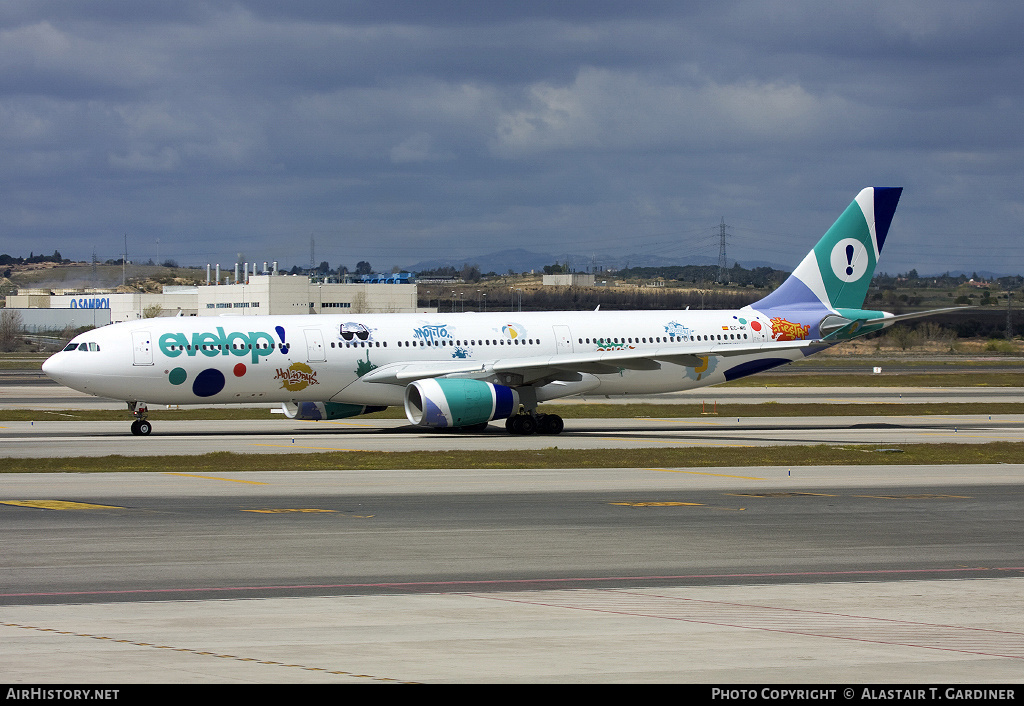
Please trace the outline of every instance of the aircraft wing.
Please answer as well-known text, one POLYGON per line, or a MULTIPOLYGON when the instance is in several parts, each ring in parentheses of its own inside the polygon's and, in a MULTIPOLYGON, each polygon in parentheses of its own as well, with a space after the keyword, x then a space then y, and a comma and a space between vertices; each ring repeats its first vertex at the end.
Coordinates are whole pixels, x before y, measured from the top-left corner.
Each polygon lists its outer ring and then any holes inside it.
POLYGON ((524 383, 561 378, 575 373, 614 374, 622 370, 658 370, 664 362, 693 368, 700 366, 704 357, 713 355, 730 357, 787 351, 819 345, 821 341, 808 341, 766 342, 755 344, 739 345, 720 342, 699 342, 654 348, 633 348, 554 355, 500 358, 481 361, 416 361, 395 363, 379 367, 362 377, 362 381, 387 384, 407 384, 420 379, 447 377, 485 379, 498 374, 518 374, 523 376, 524 383))

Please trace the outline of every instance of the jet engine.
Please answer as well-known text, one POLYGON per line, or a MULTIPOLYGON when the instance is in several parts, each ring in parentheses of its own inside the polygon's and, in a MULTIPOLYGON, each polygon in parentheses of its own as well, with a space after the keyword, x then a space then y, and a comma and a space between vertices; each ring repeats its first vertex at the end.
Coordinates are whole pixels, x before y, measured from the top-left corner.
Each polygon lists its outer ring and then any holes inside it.
POLYGON ((514 389, 477 380, 460 379, 432 378, 415 381, 407 386, 405 392, 405 409, 408 420, 413 424, 430 427, 457 427, 484 424, 491 420, 507 418, 516 413, 519 406, 519 395, 514 389))
POLYGON ((325 402, 290 402, 282 404, 282 412, 289 418, 303 420, 322 420, 341 419, 385 410, 386 406, 371 406, 325 402))

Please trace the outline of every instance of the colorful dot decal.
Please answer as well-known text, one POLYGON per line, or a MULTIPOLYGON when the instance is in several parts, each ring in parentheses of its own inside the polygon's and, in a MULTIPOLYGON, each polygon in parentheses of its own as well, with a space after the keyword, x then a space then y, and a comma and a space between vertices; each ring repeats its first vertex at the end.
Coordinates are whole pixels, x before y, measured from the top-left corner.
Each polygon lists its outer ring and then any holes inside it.
POLYGON ((211 368, 199 373, 193 383, 192 389, 194 394, 199 397, 208 397, 216 395, 224 389, 226 381, 223 373, 217 369, 211 368))
POLYGON ((236 377, 241 377, 245 375, 246 371, 246 366, 242 363, 238 363, 233 367, 233 372, 236 377))
POLYGON ((187 372, 183 368, 177 367, 169 372, 169 382, 174 385, 179 385, 185 382, 187 378, 187 372))

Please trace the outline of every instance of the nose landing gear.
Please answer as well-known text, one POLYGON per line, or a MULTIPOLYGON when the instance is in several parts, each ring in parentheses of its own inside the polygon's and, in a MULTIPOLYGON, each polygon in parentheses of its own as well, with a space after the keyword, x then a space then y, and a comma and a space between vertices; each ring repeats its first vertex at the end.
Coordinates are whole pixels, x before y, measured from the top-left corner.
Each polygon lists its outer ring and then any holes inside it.
POLYGON ((148 414, 148 408, 144 402, 129 402, 128 406, 130 410, 136 418, 131 427, 131 434, 145 436, 150 434, 152 430, 152 424, 145 418, 148 414))

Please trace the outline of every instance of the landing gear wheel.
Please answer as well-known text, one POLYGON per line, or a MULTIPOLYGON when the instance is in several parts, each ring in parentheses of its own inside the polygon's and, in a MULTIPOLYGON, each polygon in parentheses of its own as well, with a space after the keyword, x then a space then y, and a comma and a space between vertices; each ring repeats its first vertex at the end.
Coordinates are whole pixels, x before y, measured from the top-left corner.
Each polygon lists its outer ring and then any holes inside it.
POLYGON ((131 426, 131 433, 134 435, 140 435, 144 436, 150 434, 152 430, 152 424, 146 420, 135 420, 131 426))
POLYGON ((537 430, 537 425, 533 417, 527 414, 521 414, 509 418, 506 422, 506 429, 514 434, 523 435, 533 435, 537 430))
POLYGON ((540 417, 537 430, 539 434, 550 435, 556 435, 561 433, 564 428, 564 423, 561 417, 555 414, 545 414, 540 417))

